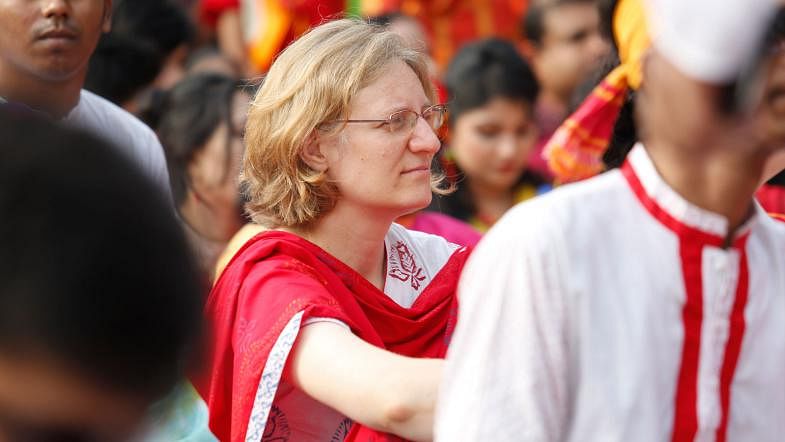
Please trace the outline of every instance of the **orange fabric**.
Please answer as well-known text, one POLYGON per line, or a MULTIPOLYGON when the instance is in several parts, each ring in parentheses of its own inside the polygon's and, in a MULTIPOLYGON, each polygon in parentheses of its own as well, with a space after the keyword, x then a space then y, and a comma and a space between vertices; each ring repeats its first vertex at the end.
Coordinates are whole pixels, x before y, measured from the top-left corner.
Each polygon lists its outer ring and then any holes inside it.
POLYGON ((775 219, 779 221, 785 222, 785 214, 770 213, 770 216, 775 219))
POLYGON ((276 55, 295 39, 312 27, 320 24, 327 19, 341 15, 344 10, 345 0, 246 0, 244 4, 244 18, 248 24, 248 47, 251 64, 255 70, 261 73, 268 70, 276 55))
POLYGON ((600 173, 604 168, 602 157, 607 148, 615 123, 629 88, 638 89, 642 79, 640 62, 650 43, 641 0, 620 0, 614 13, 614 36, 618 47, 621 64, 608 75, 592 92, 581 105, 554 133, 543 150, 543 155, 557 183, 567 183, 582 180, 600 173))
POLYGON ((419 20, 423 25, 431 40, 432 56, 438 66, 442 69, 446 67, 455 52, 466 43, 484 37, 496 36, 512 40, 519 40, 518 25, 529 0, 487 0, 483 1, 469 0, 362 0, 364 7, 366 2, 377 7, 373 8, 363 8, 364 12, 372 10, 377 13, 394 11, 398 10, 419 20), (384 2, 383 7, 378 7, 379 2, 384 2))

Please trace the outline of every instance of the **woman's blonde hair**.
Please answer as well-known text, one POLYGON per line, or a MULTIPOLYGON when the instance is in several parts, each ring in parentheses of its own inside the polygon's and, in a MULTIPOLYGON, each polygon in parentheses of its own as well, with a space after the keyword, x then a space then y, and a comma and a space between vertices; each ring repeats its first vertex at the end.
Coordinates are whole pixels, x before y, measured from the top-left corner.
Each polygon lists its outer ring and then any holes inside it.
MULTIPOLYGON (((356 19, 340 19, 323 24, 309 31, 282 52, 272 66, 250 107, 245 133, 246 153, 241 180, 249 199, 245 209, 256 222, 271 227, 290 227, 307 225, 332 208, 338 196, 337 187, 326 179, 326 175, 309 167, 299 156, 303 147, 324 122, 347 119, 350 113, 349 103, 357 93, 380 77, 391 61, 400 60, 406 63, 417 75, 428 98, 434 103, 435 95, 423 55, 407 47, 397 35, 382 28, 356 19)), ((437 191, 441 178, 433 177, 432 188, 437 191)), ((335 125, 331 132, 339 132, 345 125, 335 125)))

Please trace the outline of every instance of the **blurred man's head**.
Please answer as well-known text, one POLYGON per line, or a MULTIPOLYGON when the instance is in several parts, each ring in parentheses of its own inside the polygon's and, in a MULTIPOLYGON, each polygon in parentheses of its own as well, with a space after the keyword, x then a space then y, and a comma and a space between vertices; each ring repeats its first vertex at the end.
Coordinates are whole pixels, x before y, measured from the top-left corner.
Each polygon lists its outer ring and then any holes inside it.
MULTIPOLYGON (((737 48, 725 55, 713 50, 726 36, 695 38, 677 43, 681 31, 670 28, 669 21, 675 19, 665 14, 651 14, 650 22, 654 30, 654 47, 644 62, 643 87, 638 95, 641 136, 644 140, 653 137, 682 149, 729 148, 751 150, 772 150, 784 121, 777 103, 781 100, 785 78, 781 78, 782 61, 777 49, 776 26, 770 33, 769 40, 763 44, 763 27, 755 27, 760 32, 744 38, 746 50, 742 51, 737 48), (756 50, 763 47, 768 48, 762 52, 756 50)), ((773 17, 771 9, 762 8, 760 22, 767 22, 773 17)), ((699 17, 680 16, 683 22, 698 26, 699 17)), ((733 7, 729 5, 720 16, 732 14, 733 7)), ((765 1, 749 2, 751 10, 765 1)), ((657 0, 667 4, 676 0, 657 0)), ((744 27, 744 21, 736 27, 744 27)))
POLYGON ((608 51, 608 44, 601 37, 599 27, 599 14, 594 0, 533 0, 529 6, 522 24, 522 31, 532 50, 532 62, 542 88, 543 94, 547 94, 551 100, 556 100, 566 108, 567 104, 575 89, 598 64, 601 59, 608 51))
POLYGON ((154 185, 113 147, 93 138, 26 117, 7 116, 0 107, 0 226, 0 422, 0 441, 119 441, 132 432, 150 402, 165 393, 180 379, 197 343, 201 303, 197 273, 172 208, 162 199, 154 185))
POLYGON ((4 74, 12 71, 39 78, 44 81, 61 81, 85 72, 89 58, 95 48, 101 33, 109 31, 111 15, 111 0, 63 0, 41 1, 17 0, 0 0, 0 71, 4 74))

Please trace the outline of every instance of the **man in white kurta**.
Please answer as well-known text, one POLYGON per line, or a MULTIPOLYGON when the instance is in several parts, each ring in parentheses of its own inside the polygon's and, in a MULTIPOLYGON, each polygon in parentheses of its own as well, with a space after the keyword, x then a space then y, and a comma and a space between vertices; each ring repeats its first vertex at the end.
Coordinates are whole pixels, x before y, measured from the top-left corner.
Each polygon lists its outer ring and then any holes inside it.
MULTIPOLYGON (((642 143, 635 146, 622 168, 578 184, 566 186, 511 210, 482 240, 467 265, 459 288, 460 318, 450 347, 436 418, 436 441, 750 441, 761 442, 785 440, 785 224, 768 217, 752 199, 753 187, 740 209, 750 208, 741 223, 732 224, 727 217, 690 202, 663 179, 670 153, 680 153, 668 142, 690 138, 688 132, 677 137, 648 135, 653 157, 642 143)), ((739 73, 720 60, 709 73, 669 54, 667 44, 658 52, 682 73, 706 83, 722 82, 739 73)), ((709 158, 730 155, 753 157, 761 152, 738 153, 711 147, 693 149, 709 158)), ((701 161, 696 161, 696 183, 704 177, 701 161)), ((755 2, 727 2, 753 9, 755 2)), ((728 182, 739 177, 726 172, 728 182)))

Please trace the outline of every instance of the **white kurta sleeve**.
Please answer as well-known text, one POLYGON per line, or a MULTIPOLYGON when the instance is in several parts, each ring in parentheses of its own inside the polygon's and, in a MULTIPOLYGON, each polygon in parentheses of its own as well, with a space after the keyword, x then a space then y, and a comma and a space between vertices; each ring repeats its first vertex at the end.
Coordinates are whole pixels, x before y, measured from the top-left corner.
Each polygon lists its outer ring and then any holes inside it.
POLYGON ((449 351, 437 409, 435 433, 437 442, 469 441, 558 441, 565 437, 568 415, 568 305, 565 300, 566 257, 563 236, 558 224, 538 200, 515 208, 487 234, 475 251, 464 271, 459 288, 459 320, 449 351))

